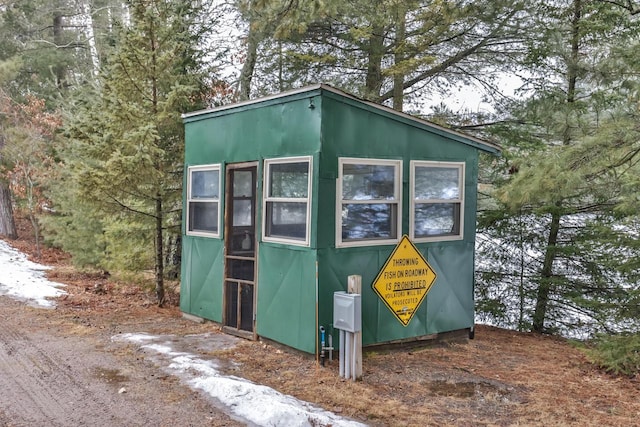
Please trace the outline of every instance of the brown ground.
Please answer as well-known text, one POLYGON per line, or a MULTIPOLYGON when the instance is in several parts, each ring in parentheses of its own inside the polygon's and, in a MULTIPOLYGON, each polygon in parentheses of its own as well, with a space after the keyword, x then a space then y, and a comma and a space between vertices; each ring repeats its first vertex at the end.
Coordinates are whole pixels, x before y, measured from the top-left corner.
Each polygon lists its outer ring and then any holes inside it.
MULTIPOLYGON (((319 405, 326 409, 374 426, 565 426, 640 426, 640 378, 614 377, 600 371, 589 363, 581 351, 562 339, 478 325, 474 341, 415 349, 401 349, 383 352, 365 352, 363 381, 355 382, 339 379, 336 361, 321 368, 311 357, 267 343, 244 341, 234 351, 214 351, 204 356, 234 360, 233 374, 270 386, 282 392, 319 405)), ((71 335, 106 337, 125 331, 144 331, 157 334, 189 334, 219 331, 214 323, 197 324, 182 319, 177 304, 179 298, 176 285, 169 285, 170 306, 163 308, 155 307, 153 293, 134 284, 118 283, 103 275, 79 272, 70 266, 68 257, 56 250, 45 249, 42 258, 35 261, 56 267, 49 274, 50 279, 67 284, 68 295, 61 297, 56 310, 48 310, 46 316, 71 335)), ((34 253, 29 234, 23 230, 19 239, 9 243, 27 253, 34 253)))

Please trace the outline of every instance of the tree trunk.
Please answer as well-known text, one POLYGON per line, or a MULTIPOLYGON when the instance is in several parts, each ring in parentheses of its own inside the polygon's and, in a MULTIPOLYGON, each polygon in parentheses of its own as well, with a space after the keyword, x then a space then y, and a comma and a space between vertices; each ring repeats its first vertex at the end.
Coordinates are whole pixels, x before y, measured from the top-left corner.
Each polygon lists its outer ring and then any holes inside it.
MULTIPOLYGON (((396 29, 396 34, 394 62, 397 67, 404 60, 403 45, 405 41, 406 25, 406 6, 403 2, 399 2, 397 6, 396 29)), ((397 111, 403 111, 404 83, 404 73, 396 72, 393 79, 393 109, 397 111)))
POLYGON ((519 214, 519 225, 518 229, 520 257, 519 264, 520 269, 519 274, 519 308, 518 331, 525 331, 525 313, 526 299, 525 276, 525 254, 524 233, 525 231, 523 221, 523 214, 521 210, 519 214))
POLYGON ((36 258, 39 259, 41 258, 41 254, 40 235, 39 225, 36 217, 33 213, 29 213, 29 218, 33 229, 36 246, 36 258))
POLYGON ((0 235, 4 236, 11 239, 17 239, 17 232, 14 219, 11 195, 10 189, 6 183, 0 180, 0 235))
POLYGON ((382 85, 382 62, 384 50, 384 27, 381 25, 374 25, 368 41, 368 57, 367 72, 365 82, 365 91, 364 98, 371 100, 375 100, 379 98, 382 85))
POLYGON ((255 23, 251 20, 249 27, 249 32, 247 38, 247 43, 246 58, 241 71, 239 82, 239 88, 238 95, 240 100, 248 100, 250 97, 252 79, 254 72, 257 56, 257 51, 259 40, 259 36, 258 31, 255 27, 255 23))
MULTIPOLYGON (((87 43, 92 66, 92 73, 94 77, 98 77, 100 70, 100 58, 98 50, 98 47, 95 35, 96 31, 96 24, 89 3, 85 2, 82 6, 82 18, 87 24, 87 43)), ((98 32, 102 30, 98 28, 98 32)))
MULTIPOLYGON (((61 13, 55 12, 53 19, 53 35, 54 43, 59 49, 63 44, 63 17, 61 13)), ((53 68, 55 74, 56 80, 56 84, 59 89, 64 89, 66 84, 65 79, 65 70, 64 65, 60 64, 56 64, 53 68)))
POLYGON ((163 232, 163 224, 162 201, 160 195, 157 194, 155 210, 155 270, 156 292, 158 306, 163 307, 165 300, 164 279, 163 232))
MULTIPOLYGON (((553 288, 553 268, 557 254, 558 236, 562 215, 560 212, 562 204, 560 201, 555 203, 555 208, 552 215, 543 267, 541 273, 541 280, 538 289, 534 314, 533 319, 533 330, 536 332, 545 332, 544 323, 547 316, 549 297, 553 288)), ((582 0, 574 0, 573 7, 574 8, 571 23, 572 32, 571 37, 571 57, 567 66, 567 96, 566 101, 567 105, 571 105, 575 103, 576 95, 576 88, 578 77, 578 65, 580 54, 579 50, 580 44, 580 26, 582 14, 582 0)), ((563 145, 571 145, 572 139, 571 126, 568 123, 562 135, 563 145)))
POLYGON ((168 237, 165 247, 165 277, 171 280, 177 280, 180 276, 181 252, 181 234, 177 234, 173 237, 168 237))
MULTIPOLYGON (((580 57, 580 25, 582 14, 582 5, 581 0, 575 0, 574 5, 574 12, 572 20, 571 58, 568 67, 568 73, 567 77, 568 81, 567 98, 567 103, 571 104, 575 102, 576 91, 576 87, 578 76, 578 64, 580 57)), ((565 145, 570 142, 570 136, 565 138, 565 145)))
MULTIPOLYGON (((533 331, 541 333, 545 331, 544 324, 547 315, 549 298, 551 292, 553 288, 553 267, 556 257, 558 237, 560 226, 561 215, 559 210, 552 213, 550 228, 542 271, 541 272, 541 280, 538 288, 532 327, 533 331)), ((556 205, 559 209, 559 204, 556 205)))

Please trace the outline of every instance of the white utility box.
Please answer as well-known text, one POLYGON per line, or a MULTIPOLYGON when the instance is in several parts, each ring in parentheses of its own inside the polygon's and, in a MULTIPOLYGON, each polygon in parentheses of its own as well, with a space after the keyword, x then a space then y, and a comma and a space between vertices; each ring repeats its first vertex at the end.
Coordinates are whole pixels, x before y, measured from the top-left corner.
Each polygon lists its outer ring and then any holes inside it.
POLYGON ((350 294, 343 291, 334 292, 333 325, 333 327, 342 330, 349 332, 357 332, 361 331, 361 294, 350 294))

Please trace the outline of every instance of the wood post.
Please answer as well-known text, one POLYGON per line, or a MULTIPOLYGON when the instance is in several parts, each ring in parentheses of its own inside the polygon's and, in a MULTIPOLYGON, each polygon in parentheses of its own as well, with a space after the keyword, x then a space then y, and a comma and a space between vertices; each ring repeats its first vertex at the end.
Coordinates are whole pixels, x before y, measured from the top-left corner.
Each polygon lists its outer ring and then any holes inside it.
MULTIPOLYGON (((362 353, 362 331, 359 331, 352 334, 354 340, 352 350, 354 353, 353 365, 351 374, 355 380, 361 379, 363 374, 362 353)), ((362 277, 359 275, 350 275, 348 278, 348 293, 358 294, 362 295, 362 277)))

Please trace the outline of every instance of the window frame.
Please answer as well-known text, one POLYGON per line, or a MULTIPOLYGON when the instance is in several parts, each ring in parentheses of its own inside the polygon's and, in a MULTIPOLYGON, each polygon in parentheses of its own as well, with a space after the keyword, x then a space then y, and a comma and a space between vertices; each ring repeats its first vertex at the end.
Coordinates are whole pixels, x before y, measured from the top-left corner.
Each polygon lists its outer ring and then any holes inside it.
POLYGON ((191 236, 196 236, 212 238, 221 238, 221 224, 222 188, 222 171, 221 164, 196 165, 188 167, 187 180, 187 198, 185 222, 185 234, 191 236), (190 230, 190 223, 191 215, 190 208, 192 202, 217 203, 217 232, 211 232, 200 230, 194 231, 190 230), (218 198, 193 198, 191 193, 192 189, 192 178, 193 172, 199 172, 202 171, 218 171, 218 198))
POLYGON ((419 242, 449 241, 462 240, 464 236, 465 190, 466 162, 440 161, 412 160, 410 163, 410 207, 409 230, 412 241, 419 242), (459 213, 458 217, 459 225, 457 234, 444 234, 425 237, 416 237, 415 228, 416 204, 459 204, 459 213), (457 199, 424 199, 416 200, 415 195, 415 188, 416 168, 421 167, 458 169, 458 185, 459 191, 457 199))
POLYGON ((262 215, 262 241, 292 245, 309 247, 311 240, 311 213, 313 173, 313 156, 296 156, 294 157, 288 157, 264 159, 263 174, 263 192, 262 215), (269 228, 267 223, 269 216, 267 210, 268 203, 306 203, 305 226, 305 240, 299 239, 289 238, 282 236, 268 236, 267 232, 269 228), (273 197, 269 195, 271 181, 270 172, 271 165, 277 165, 291 163, 302 163, 304 162, 308 163, 307 193, 307 198, 273 197))
POLYGON ((389 245, 396 244, 400 241, 402 235, 402 191, 403 159, 378 159, 370 158, 338 157, 338 176, 336 182, 336 204, 335 208, 336 212, 335 241, 336 247, 355 247, 389 245), (344 204, 383 204, 396 205, 396 238, 391 238, 352 240, 343 240, 342 235, 342 208, 344 204), (345 164, 379 166, 394 166, 395 170, 394 176, 395 180, 394 185, 394 200, 381 200, 369 199, 363 200, 343 199, 343 173, 345 164))

